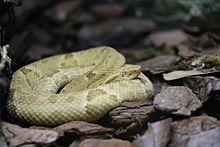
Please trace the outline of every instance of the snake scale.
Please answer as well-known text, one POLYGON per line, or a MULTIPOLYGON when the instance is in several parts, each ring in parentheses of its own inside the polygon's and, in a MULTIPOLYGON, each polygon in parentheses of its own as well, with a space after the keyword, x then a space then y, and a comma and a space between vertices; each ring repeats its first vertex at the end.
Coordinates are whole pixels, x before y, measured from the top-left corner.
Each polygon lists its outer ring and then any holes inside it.
POLYGON ((145 98, 151 98, 153 94, 153 87, 150 81, 141 71, 140 66, 125 64, 125 60, 124 56, 112 48, 103 46, 75 52, 53 56, 32 63, 22 67, 13 73, 9 96, 6 108, 11 117, 23 122, 36 125, 55 126, 68 122, 78 120, 92 122, 98 120, 115 107, 119 106, 124 101, 133 101, 145 98))

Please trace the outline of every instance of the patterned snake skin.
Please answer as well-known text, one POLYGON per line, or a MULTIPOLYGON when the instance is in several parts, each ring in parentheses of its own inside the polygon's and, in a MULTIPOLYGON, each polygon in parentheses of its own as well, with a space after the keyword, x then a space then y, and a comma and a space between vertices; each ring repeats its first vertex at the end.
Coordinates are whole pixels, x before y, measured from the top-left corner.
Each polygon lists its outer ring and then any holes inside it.
POLYGON ((153 87, 149 79, 140 72, 140 66, 125 64, 125 58, 113 48, 107 47, 98 47, 81 51, 54 56, 43 59, 30 64, 23 67, 14 72, 11 84, 9 97, 7 104, 7 110, 12 117, 26 123, 37 125, 54 126, 76 120, 81 120, 91 122, 101 118, 103 116, 110 110, 120 105, 124 101, 133 101, 145 98, 151 98, 153 95, 153 87))

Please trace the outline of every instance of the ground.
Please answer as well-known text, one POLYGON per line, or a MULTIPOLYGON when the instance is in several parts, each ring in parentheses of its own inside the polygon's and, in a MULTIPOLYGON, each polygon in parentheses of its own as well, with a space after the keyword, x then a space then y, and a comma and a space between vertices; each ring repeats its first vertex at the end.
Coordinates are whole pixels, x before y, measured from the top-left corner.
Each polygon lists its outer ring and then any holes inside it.
POLYGON ((135 2, 127 0, 121 1, 97 1, 75 0, 56 1, 49 0, 45 1, 29 0, 17 6, 19 1, 10 1, 0 5, 0 12, 1 36, 1 52, 5 44, 10 44, 7 54, 12 62, 6 62, 5 67, 1 72, 1 104, 2 110, 0 146, 4 147, 11 146, 55 146, 64 147, 104 146, 132 146, 136 147, 153 146, 168 147, 181 146, 220 146, 220 112, 219 108, 220 104, 220 43, 219 24, 216 13, 220 11, 217 4, 209 7, 211 11, 207 11, 203 5, 207 6, 206 2, 196 3, 190 2, 183 4, 178 1, 167 2, 167 0, 157 1, 141 1, 135 2), (92 123, 76 121, 51 128, 40 126, 25 125, 9 117, 4 108, 7 98, 11 74, 19 68, 27 64, 49 56, 100 46, 105 45, 115 48, 125 56, 128 63, 141 65, 143 73, 148 76, 154 85, 155 95, 151 101, 125 102, 111 111, 99 121, 92 123))

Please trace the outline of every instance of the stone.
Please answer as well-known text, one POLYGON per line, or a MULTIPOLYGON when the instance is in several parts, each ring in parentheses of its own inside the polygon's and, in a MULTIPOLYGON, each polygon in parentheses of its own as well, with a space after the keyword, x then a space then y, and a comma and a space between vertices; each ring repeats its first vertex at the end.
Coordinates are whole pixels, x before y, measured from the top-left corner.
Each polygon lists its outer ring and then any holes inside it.
POLYGON ((172 55, 161 55, 163 56, 158 56, 148 60, 144 61, 143 61, 137 64, 141 65, 142 71, 148 71, 152 73, 153 74, 158 74, 163 73, 167 71, 172 70, 172 67, 174 70, 174 66, 179 60, 180 62, 180 57, 179 57, 172 55))
POLYGON ((156 95, 154 100, 154 104, 158 110, 167 112, 171 114, 187 116, 190 116, 192 112, 196 110, 202 106, 202 103, 197 97, 189 88, 182 86, 171 86, 167 88, 162 90, 159 94, 156 95))
POLYGON ((133 40, 134 37, 135 39, 138 35, 150 32, 151 31, 156 27, 154 22, 150 20, 144 19, 128 18, 125 18, 121 19, 110 19, 100 23, 88 25, 83 26, 79 31, 78 35, 83 44, 85 44, 85 40, 86 41, 93 44, 96 43, 98 44, 103 43, 113 46, 116 45, 121 45, 130 44, 133 40))
POLYGON ((103 140, 99 139, 86 139, 84 140, 80 143, 78 147, 131 147, 131 143, 128 141, 117 139, 105 139, 103 140))
POLYGON ((157 47, 165 46, 166 47, 175 47, 188 40, 186 39, 188 38, 186 34, 181 30, 170 30, 168 31, 163 31, 154 33, 149 36, 149 38, 153 45, 155 45, 157 47))
POLYGON ((170 118, 163 120, 155 122, 156 123, 148 124, 148 129, 142 136, 137 138, 137 139, 132 142, 132 146, 135 147, 147 147, 145 146, 154 147, 166 147, 170 138, 170 133, 171 135, 170 128, 172 121, 172 119, 170 118))
POLYGON ((219 122, 216 118, 207 116, 194 116, 196 117, 191 117, 191 118, 178 121, 173 122, 171 126, 171 133, 172 131, 171 140, 172 143, 179 142, 185 138, 189 138, 191 135, 195 135, 209 130, 215 129, 220 127, 220 120, 219 122))
POLYGON ((123 13, 126 9, 125 5, 123 5, 119 3, 111 3, 107 4, 103 3, 105 4, 98 4, 91 6, 91 12, 95 13, 98 16, 102 18, 110 18, 117 17, 123 14, 123 13))
POLYGON ((169 145, 169 147, 178 147, 176 146, 181 147, 219 147, 220 145, 220 128, 216 128, 216 129, 209 130, 195 135, 191 135, 190 137, 184 139, 179 142, 175 143, 169 145))
POLYGON ((70 13, 72 11, 79 7, 82 2, 82 0, 75 0, 73 1, 63 1, 57 4, 51 8, 46 11, 45 10, 45 15, 58 22, 61 22, 65 20, 70 13))
POLYGON ((86 135, 95 134, 108 133, 112 133, 113 131, 114 130, 110 128, 106 128, 101 126, 97 124, 94 124, 82 121, 74 121, 67 123, 56 127, 52 129, 57 132, 58 132, 60 136, 64 136, 66 132, 67 133, 69 134, 86 135))
POLYGON ((58 139, 59 135, 56 131, 50 130, 44 130, 27 128, 23 128, 17 125, 12 124, 5 122, 1 122, 1 126, 2 132, 5 138, 5 139, 9 145, 10 146, 18 146, 32 143, 33 144, 39 144, 43 145, 48 144, 54 142, 58 139))

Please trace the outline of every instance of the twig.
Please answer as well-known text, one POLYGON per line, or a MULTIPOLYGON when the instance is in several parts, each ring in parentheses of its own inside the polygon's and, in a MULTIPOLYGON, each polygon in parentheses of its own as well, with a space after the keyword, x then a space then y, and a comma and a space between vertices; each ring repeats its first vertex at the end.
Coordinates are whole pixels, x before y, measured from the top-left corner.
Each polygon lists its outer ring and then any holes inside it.
POLYGON ((6 63, 11 64, 11 60, 7 55, 7 50, 9 47, 8 43, 6 46, 5 44, 2 48, 0 45, 1 62, 0 60, 0 71, 4 68, 6 63))

